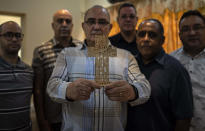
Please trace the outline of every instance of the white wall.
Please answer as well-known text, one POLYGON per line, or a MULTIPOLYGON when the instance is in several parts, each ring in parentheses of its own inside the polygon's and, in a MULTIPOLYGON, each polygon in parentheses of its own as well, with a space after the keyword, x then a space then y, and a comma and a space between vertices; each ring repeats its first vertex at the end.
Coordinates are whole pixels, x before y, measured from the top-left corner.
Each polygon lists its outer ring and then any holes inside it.
POLYGON ((73 36, 81 40, 83 39, 81 24, 84 12, 89 8, 94 5, 97 4, 105 6, 103 7, 108 7, 109 3, 105 0, 0 0, 0 11, 12 13, 21 13, 25 14, 25 17, 23 25, 24 27, 24 34, 25 34, 22 51, 22 57, 25 62, 29 64, 31 64, 33 55, 33 49, 37 46, 41 44, 43 42, 48 40, 53 36, 53 32, 51 26, 52 17, 53 13, 60 9, 64 8, 69 10, 72 13, 74 22, 73 36))
POLYGON ((87 9, 93 6, 94 5, 101 5, 105 7, 109 7, 111 4, 106 0, 84 0, 86 1, 85 6, 86 10, 87 9))

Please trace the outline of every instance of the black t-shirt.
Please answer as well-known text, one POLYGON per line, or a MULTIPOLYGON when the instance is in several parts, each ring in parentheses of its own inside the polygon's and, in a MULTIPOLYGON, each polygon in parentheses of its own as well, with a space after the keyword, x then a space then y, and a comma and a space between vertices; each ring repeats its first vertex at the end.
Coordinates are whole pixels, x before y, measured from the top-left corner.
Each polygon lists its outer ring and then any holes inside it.
POLYGON ((192 92, 190 78, 188 73, 184 67, 174 58, 168 55, 162 50, 158 55, 150 64, 144 65, 139 54, 137 57, 137 60, 141 71, 149 81, 151 85, 151 94, 150 98, 147 103, 140 105, 134 107, 128 106, 128 116, 127 127, 126 131, 174 131, 176 120, 191 118, 193 115, 193 109, 192 92))
POLYGON ((118 34, 117 34, 109 38, 110 41, 112 45, 118 48, 124 49, 130 51, 135 57, 138 53, 137 45, 136 41, 136 37, 131 43, 129 43, 126 41, 124 39, 120 33, 118 34))

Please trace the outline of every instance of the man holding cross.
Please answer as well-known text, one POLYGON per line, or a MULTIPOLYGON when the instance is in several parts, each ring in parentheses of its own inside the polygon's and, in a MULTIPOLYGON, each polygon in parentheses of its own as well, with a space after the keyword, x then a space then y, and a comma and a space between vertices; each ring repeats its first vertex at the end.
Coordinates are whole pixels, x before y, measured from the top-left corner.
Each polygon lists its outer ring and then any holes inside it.
POLYGON ((148 82, 140 71, 137 63, 134 57, 127 51, 113 47, 108 40, 108 35, 111 28, 109 12, 101 6, 96 5, 87 10, 85 14, 84 21, 82 24, 83 29, 85 33, 86 39, 83 45, 76 47, 64 49, 58 56, 55 68, 49 81, 47 91, 49 95, 53 100, 63 104, 63 121, 62 130, 66 131, 123 131, 126 125, 127 103, 133 106, 144 103, 149 99, 150 93, 150 86, 148 82))

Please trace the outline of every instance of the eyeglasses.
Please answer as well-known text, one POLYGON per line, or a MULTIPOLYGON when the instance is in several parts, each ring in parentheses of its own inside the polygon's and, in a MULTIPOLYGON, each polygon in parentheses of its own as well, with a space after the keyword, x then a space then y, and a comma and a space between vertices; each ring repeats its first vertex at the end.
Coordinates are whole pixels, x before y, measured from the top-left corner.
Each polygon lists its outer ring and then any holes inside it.
POLYGON ((7 32, 3 34, 0 34, 0 38, 2 36, 6 38, 6 39, 10 41, 11 40, 12 40, 14 36, 17 40, 21 40, 22 39, 24 35, 21 33, 7 32))
POLYGON ((186 33, 191 31, 192 30, 196 32, 198 32, 205 28, 205 26, 204 26, 200 24, 196 24, 192 26, 184 26, 179 30, 183 33, 186 33))
POLYGON ((100 20, 93 19, 89 19, 86 21, 84 22, 90 26, 92 26, 98 23, 99 26, 103 27, 109 24, 109 22, 104 19, 98 19, 100 20))
POLYGON ((158 35, 156 32, 150 31, 141 31, 138 33, 138 37, 144 38, 146 35, 147 33, 148 35, 148 37, 152 39, 156 38, 158 35))
POLYGON ((57 19, 57 23, 62 24, 63 24, 64 20, 66 23, 67 24, 69 24, 73 21, 70 19, 65 19, 59 18, 61 19, 57 19))
POLYGON ((129 18, 132 19, 137 18, 135 15, 131 14, 132 15, 127 16, 129 15, 124 15, 120 16, 120 18, 125 19, 129 18))

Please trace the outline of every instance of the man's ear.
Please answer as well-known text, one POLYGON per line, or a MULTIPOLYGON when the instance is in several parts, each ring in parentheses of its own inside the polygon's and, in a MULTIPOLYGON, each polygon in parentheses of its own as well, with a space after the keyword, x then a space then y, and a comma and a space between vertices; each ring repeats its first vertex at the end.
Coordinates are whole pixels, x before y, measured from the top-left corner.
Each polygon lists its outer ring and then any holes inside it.
POLYGON ((179 37, 181 41, 181 36, 182 34, 183 33, 179 32, 179 37))
POLYGON ((119 16, 117 16, 117 22, 119 25, 119 16))
POLYGON ((165 41, 165 36, 164 35, 162 36, 161 45, 163 45, 165 41))
POLYGON ((113 25, 111 24, 110 23, 109 31, 111 31, 113 25))
POLYGON ((52 21, 51 25, 53 30, 54 30, 54 23, 52 21))
POLYGON ((71 29, 72 31, 73 28, 73 24, 72 22, 71 29))
POLYGON ((81 25, 83 30, 84 31, 85 31, 84 28, 85 24, 84 26, 85 23, 83 21, 81 25))
POLYGON ((138 22, 138 17, 136 15, 136 22, 138 22))

